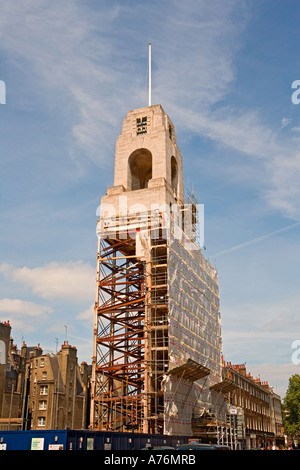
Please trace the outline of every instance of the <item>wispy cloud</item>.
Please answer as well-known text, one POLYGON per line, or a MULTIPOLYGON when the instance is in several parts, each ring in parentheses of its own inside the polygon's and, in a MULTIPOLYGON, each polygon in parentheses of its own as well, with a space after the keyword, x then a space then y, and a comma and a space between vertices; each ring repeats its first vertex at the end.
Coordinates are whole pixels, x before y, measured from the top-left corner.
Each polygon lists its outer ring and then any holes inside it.
POLYGON ((284 128, 288 126, 291 121, 291 119, 287 118, 283 117, 285 118, 282 118, 281 123, 281 127, 284 128))
POLYGON ((49 97, 44 103, 57 110, 59 118, 64 120, 70 126, 70 154, 78 159, 80 149, 96 163, 102 163, 105 156, 99 149, 99 145, 107 145, 111 151, 110 143, 106 140, 106 132, 111 125, 116 123, 115 107, 116 95, 114 91, 116 83, 121 79, 113 61, 114 51, 110 43, 108 33, 114 19, 118 14, 119 6, 104 7, 101 13, 92 11, 89 13, 85 5, 77 2, 54 2, 30 0, 26 2, 10 3, 2 2, 2 20, 0 24, 1 41, 7 51, 8 59, 18 68, 26 61, 26 70, 31 69, 32 76, 27 78, 40 87, 44 85, 49 97))
POLYGON ((259 378, 263 381, 268 381, 269 385, 273 388, 274 392, 278 394, 283 398, 285 394, 289 378, 293 375, 299 373, 299 365, 296 365, 290 362, 285 364, 279 364, 271 361, 269 362, 264 362, 256 365, 251 363, 248 368, 246 363, 247 371, 255 378, 259 378))
POLYGON ((238 360, 242 361, 246 360, 253 364, 260 364, 266 362, 272 362, 280 364, 287 363, 291 363, 292 345, 294 340, 299 340, 299 328, 300 324, 299 311, 300 291, 291 296, 286 295, 275 301, 258 301, 254 299, 253 302, 241 302, 230 307, 226 307, 222 309, 223 337, 225 356, 230 357, 234 361, 238 360), (245 358, 240 358, 242 349, 245 358))
MULTIPOLYGON (((141 86, 147 72, 146 47, 148 41, 153 43, 153 100, 162 104, 177 125, 250 157, 254 164, 263 162, 265 170, 264 184, 261 188, 261 195, 273 210, 280 211, 284 216, 300 220, 299 203, 300 158, 296 139, 288 138, 281 142, 276 130, 263 123, 258 109, 243 109, 224 106, 223 101, 233 89, 236 78, 236 58, 240 47, 243 31, 249 18, 246 3, 237 0, 208 2, 191 0, 187 2, 172 1, 161 5, 158 13, 156 2, 141 6, 127 2, 116 4, 104 3, 99 11, 87 3, 30 0, 26 2, 2 2, 0 30, 2 47, 6 48, 8 57, 17 67, 25 61, 32 71, 32 84, 43 83, 49 93, 48 105, 57 109, 60 118, 69 128, 69 156, 82 167, 86 157, 101 166, 113 161, 116 130, 127 109, 146 105, 142 98, 145 90, 141 86), (141 14, 144 20, 141 24, 141 14)), ((288 118, 283 118, 282 125, 287 126, 288 118)))
MULTIPOLYGON (((112 152, 112 126, 120 122, 120 107, 126 111, 136 104, 145 105, 141 98, 145 90, 136 86, 144 81, 147 70, 146 43, 135 39, 151 33, 156 49, 154 64, 156 70, 153 82, 153 96, 161 103, 179 102, 184 107, 196 102, 208 105, 216 102, 224 96, 233 79, 232 58, 238 47, 236 36, 241 27, 239 22, 233 23, 231 16, 234 10, 241 9, 237 1, 224 2, 218 1, 211 5, 202 1, 191 1, 183 6, 181 2, 173 1, 168 5, 160 5, 159 15, 156 6, 143 5, 145 22, 141 24, 137 16, 138 6, 127 3, 117 5, 105 4, 98 12, 85 3, 35 0, 13 3, 2 2, 2 20, 0 30, 3 45, 6 49, 9 59, 17 64, 19 59, 31 65, 33 82, 38 75, 50 92, 49 98, 57 108, 61 107, 62 114, 71 127, 71 133, 80 149, 95 162, 104 163, 108 151, 99 152, 99 142, 112 152), (119 30, 121 18, 129 22, 130 27, 119 30), (130 51, 125 49, 122 36, 126 39, 130 51), (213 79, 220 76, 217 88, 213 79), (172 7, 172 16, 168 14, 172 7), (126 54, 126 61, 122 60, 126 54)), ((71 152, 78 157, 79 151, 73 144, 71 152)))
POLYGON ((51 313, 52 309, 47 306, 39 305, 35 303, 18 299, 13 299, 5 298, 0 300, 0 311, 8 314, 29 316, 34 317, 42 315, 51 313))
POLYGON ((53 312, 52 308, 48 306, 38 304, 34 302, 18 299, 4 298, 0 300, 0 313, 2 318, 9 319, 14 328, 25 331, 33 331, 40 323, 40 322, 45 320, 49 314, 53 312))
POLYGON ((72 302, 83 301, 87 301, 94 298, 95 284, 95 269, 89 265, 81 262, 57 263, 53 262, 43 266, 34 268, 24 267, 17 267, 4 263, 0 265, 0 273, 7 279, 13 282, 21 284, 29 289, 35 294, 44 299, 66 299, 72 302))
POLYGON ((260 332, 265 335, 267 331, 276 333, 277 329, 275 323, 277 318, 286 319, 284 329, 283 326, 283 322, 281 319, 282 325, 281 332, 283 335, 289 331, 296 335, 297 333, 292 326, 295 321, 299 321, 299 313, 300 291, 299 291, 292 295, 282 295, 280 298, 273 301, 267 298, 263 301, 258 301, 255 297, 252 302, 250 301, 241 302, 232 306, 226 306, 223 310, 223 314, 224 320, 230 319, 231 320, 239 318, 239 321, 231 322, 230 323, 232 331, 239 331, 244 330, 245 334, 251 334, 254 332, 260 332))
POLYGON ((78 314, 77 313, 76 319, 86 321, 90 322, 89 323, 93 321, 94 317, 94 304, 95 303, 91 304, 89 308, 78 314))

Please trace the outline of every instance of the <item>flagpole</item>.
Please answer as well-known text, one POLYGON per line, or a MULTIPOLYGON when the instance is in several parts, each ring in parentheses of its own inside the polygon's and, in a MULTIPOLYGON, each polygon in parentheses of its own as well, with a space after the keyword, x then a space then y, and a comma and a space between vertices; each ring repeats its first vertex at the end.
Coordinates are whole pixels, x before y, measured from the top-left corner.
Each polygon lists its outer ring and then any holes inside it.
POLYGON ((151 106, 151 43, 149 43, 149 55, 148 53, 149 59, 149 101, 148 105, 151 106))

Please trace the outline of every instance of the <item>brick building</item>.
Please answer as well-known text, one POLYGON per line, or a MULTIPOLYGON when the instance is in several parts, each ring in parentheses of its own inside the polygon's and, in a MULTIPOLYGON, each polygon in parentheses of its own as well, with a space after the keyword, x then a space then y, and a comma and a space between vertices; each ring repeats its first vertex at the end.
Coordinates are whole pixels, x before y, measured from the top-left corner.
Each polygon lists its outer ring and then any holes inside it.
POLYGON ((241 441, 247 449, 258 447, 269 447, 274 444, 279 445, 284 445, 284 434, 282 417, 281 400, 280 396, 276 394, 266 381, 262 381, 258 378, 254 379, 250 373, 247 373, 245 364, 240 364, 234 365, 229 362, 223 362, 223 378, 233 382, 235 386, 228 396, 229 406, 243 417, 241 424, 243 428, 243 433, 241 441))
POLYGON ((88 401, 88 366, 83 362, 79 368, 77 357, 77 349, 65 342, 57 354, 43 354, 43 350, 36 348, 36 353, 30 360, 30 372, 29 370, 30 383, 28 405, 28 418, 31 429, 82 429, 87 427, 86 417, 86 413, 88 401))
POLYGON ((9 321, 0 323, 0 428, 5 429, 19 429, 22 424, 22 399, 24 392, 24 387, 25 367, 26 359, 24 354, 24 350, 18 352, 11 338, 11 326, 9 321))
POLYGON ((89 404, 89 382, 90 368, 86 363, 78 364, 77 349, 65 342, 57 354, 44 354, 40 346, 28 347, 24 342, 20 351, 11 338, 11 327, 9 322, 2 322, 0 326, 0 429, 6 430, 21 429, 83 429, 88 427, 87 416, 87 411, 89 404))

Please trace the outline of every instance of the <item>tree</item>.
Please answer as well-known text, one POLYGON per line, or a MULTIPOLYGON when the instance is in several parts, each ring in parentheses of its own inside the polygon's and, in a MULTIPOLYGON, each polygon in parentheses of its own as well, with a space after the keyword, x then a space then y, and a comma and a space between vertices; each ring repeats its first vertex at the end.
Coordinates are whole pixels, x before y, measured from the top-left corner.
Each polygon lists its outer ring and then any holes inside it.
POLYGON ((289 378, 289 383, 286 394, 283 400, 283 420, 285 432, 289 437, 293 438, 300 435, 300 374, 296 374, 289 378))

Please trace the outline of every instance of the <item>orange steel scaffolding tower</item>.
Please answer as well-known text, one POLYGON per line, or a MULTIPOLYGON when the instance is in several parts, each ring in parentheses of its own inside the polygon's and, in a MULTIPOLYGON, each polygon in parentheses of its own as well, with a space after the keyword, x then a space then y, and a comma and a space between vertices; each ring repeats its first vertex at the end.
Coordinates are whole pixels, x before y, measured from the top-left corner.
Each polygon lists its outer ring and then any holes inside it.
POLYGON ((96 319, 95 332, 96 363, 94 367, 95 371, 94 398, 97 414, 94 418, 94 423, 98 429, 121 430, 125 428, 140 426, 142 413, 142 392, 145 367, 144 358, 145 338, 144 333, 145 305, 144 264, 133 257, 135 251, 134 240, 130 239, 119 241, 106 240, 100 240, 100 250, 98 250, 98 266, 97 293, 95 307, 95 315, 96 319))
POLYGON ((96 301, 95 306, 94 343, 92 385, 91 425, 93 429, 104 430, 150 432, 163 433, 163 403, 162 380, 168 365, 167 265, 167 246, 164 231, 160 222, 159 232, 155 226, 154 232, 149 229, 149 249, 147 259, 137 255, 136 239, 139 233, 139 228, 132 230, 118 230, 113 236, 108 232, 98 238, 96 301))

